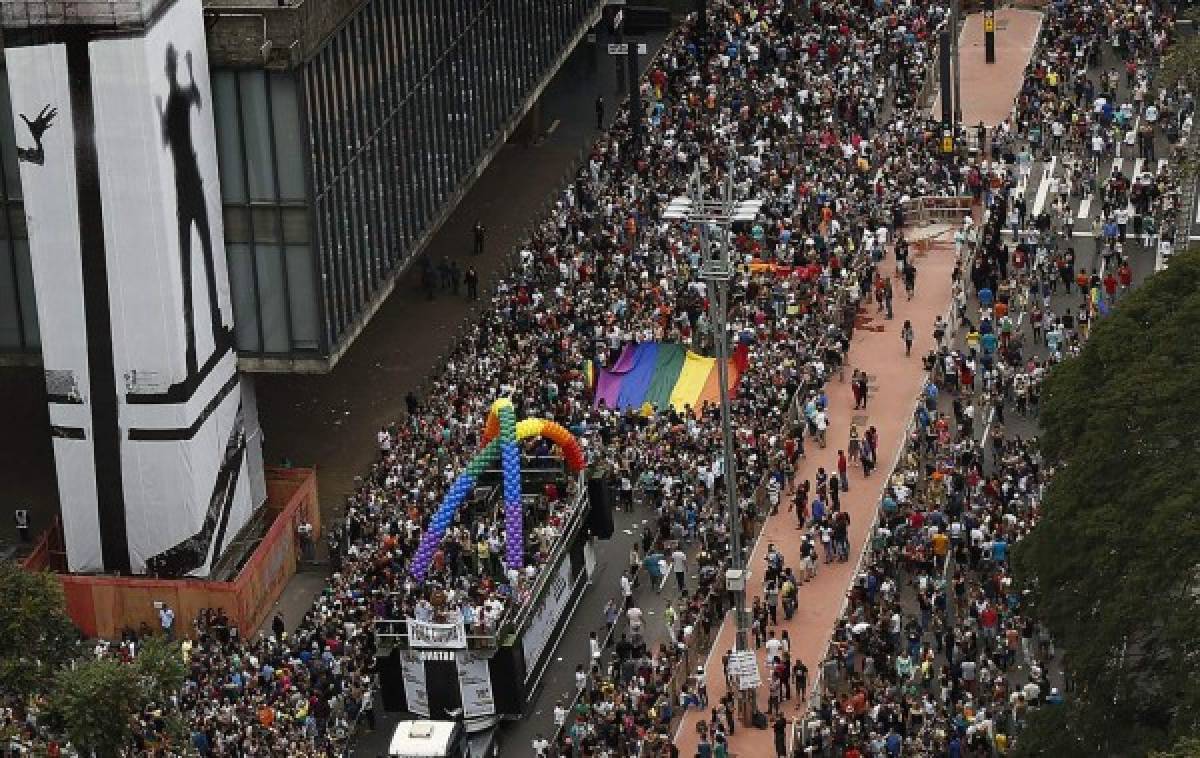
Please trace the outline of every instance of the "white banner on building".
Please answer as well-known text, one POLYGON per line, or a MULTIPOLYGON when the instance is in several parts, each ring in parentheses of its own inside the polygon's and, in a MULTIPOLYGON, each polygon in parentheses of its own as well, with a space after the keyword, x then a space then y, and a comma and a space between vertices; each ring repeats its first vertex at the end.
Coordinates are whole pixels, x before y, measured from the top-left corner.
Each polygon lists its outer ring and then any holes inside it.
POLYGON ((225 259, 212 104, 201 0, 174 0, 140 35, 67 37, 63 43, 10 48, 6 52, 22 170, 48 388, 52 416, 56 429, 56 463, 70 570, 122 572, 206 576, 214 559, 246 522, 264 494, 249 471, 262 468, 257 446, 246 446, 246 431, 258 425, 247 419, 233 345, 233 317, 225 259))
POLYGON ((495 703, 488 659, 468 652, 458 653, 457 668, 464 717, 469 719, 495 714, 495 703))
POLYGON ((103 566, 91 386, 84 291, 84 260, 81 254, 76 156, 76 137, 65 43, 8 48, 5 54, 27 224, 48 398, 60 502, 64 518, 66 546, 72 569, 97 569, 103 566))

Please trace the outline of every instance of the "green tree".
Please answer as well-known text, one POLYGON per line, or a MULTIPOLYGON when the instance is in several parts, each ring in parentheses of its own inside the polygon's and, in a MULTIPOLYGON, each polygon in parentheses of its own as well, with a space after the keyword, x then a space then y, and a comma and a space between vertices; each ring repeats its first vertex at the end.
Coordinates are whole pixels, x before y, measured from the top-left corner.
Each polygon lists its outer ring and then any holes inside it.
POLYGON ((113 659, 95 659, 83 661, 58 673, 50 703, 51 721, 58 726, 74 746, 82 751, 92 751, 100 758, 118 757, 130 743, 133 732, 133 715, 140 713, 145 703, 145 693, 138 668, 113 659))
POLYGON ((80 634, 65 612, 65 600, 61 586, 52 574, 25 571, 14 563, 0 561, 0 696, 13 696, 21 698, 44 691, 52 681, 54 671, 78 655, 80 634))
POLYGON ((1200 758, 1200 738, 1194 737, 1185 737, 1178 740, 1168 751, 1156 751, 1150 754, 1150 758, 1200 758))
MULTIPOLYGON (((1200 85, 1200 66, 1195 65, 1200 52, 1200 37, 1192 35, 1178 35, 1164 59, 1161 73, 1158 79, 1159 86, 1172 87, 1180 83, 1189 91, 1195 93, 1200 85)), ((1183 14, 1195 24, 1200 23, 1200 13, 1192 11, 1183 14)))
MULTIPOLYGON (((1200 36, 1190 35, 1177 37, 1164 58, 1160 74, 1156 77, 1158 86, 1170 89, 1180 85, 1186 90, 1194 94, 1200 90, 1200 65, 1196 65, 1200 57, 1200 36)), ((1185 177, 1194 176, 1200 164, 1200 157, 1193 151, 1180 151, 1173 158, 1173 162, 1182 172, 1185 177)), ((1193 10, 1184 15, 1192 20, 1193 28, 1200 23, 1200 12, 1193 10)))
POLYGON ((1064 667, 1075 686, 1064 705, 1036 711, 1018 744, 1021 755, 1146 755, 1194 732, 1200 713, 1200 550, 1200 438, 1195 427, 1200 411, 1200 249, 1176 255, 1169 269, 1153 276, 1097 325, 1082 354, 1055 369, 1046 382, 1042 407, 1043 453, 1057 471, 1045 495, 1041 523, 1014 551, 1014 570, 1036 613, 1069 655, 1064 667))
POLYGON ((173 694, 178 693, 182 686, 186 675, 186 670, 181 654, 179 643, 172 643, 159 636, 141 641, 135 661, 143 698, 146 703, 165 705, 173 694))
POLYGON ((119 754, 131 743, 136 715, 154 709, 160 711, 167 726, 167 735, 179 749, 175 752, 182 755, 188 748, 186 727, 180 715, 170 704, 170 698, 181 689, 186 673, 178 644, 169 643, 161 638, 151 638, 140 643, 136 657, 131 664, 112 658, 83 660, 58 672, 49 700, 49 725, 68 738, 75 746, 94 751, 101 758, 119 754))

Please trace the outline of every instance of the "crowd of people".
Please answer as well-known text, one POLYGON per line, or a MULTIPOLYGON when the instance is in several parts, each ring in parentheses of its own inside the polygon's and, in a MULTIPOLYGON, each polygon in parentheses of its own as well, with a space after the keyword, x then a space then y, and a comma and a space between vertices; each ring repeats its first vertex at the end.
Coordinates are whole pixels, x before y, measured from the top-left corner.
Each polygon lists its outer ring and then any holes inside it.
POLYGON ((1168 158, 1155 149, 1161 137, 1173 149, 1190 132, 1195 105, 1193 97, 1181 84, 1171 87, 1156 83, 1156 71, 1174 34, 1174 6, 1163 3, 1106 2, 1088 3, 1070 1, 1052 4, 1043 24, 1039 47, 1028 69, 1012 115, 993 129, 990 163, 971 173, 971 189, 977 197, 985 195, 989 207, 998 195, 1003 201, 999 208, 1015 244, 1031 248, 1059 242, 1057 254, 1044 262, 1069 280, 1079 272, 1097 272, 1103 263, 1113 274, 1134 249, 1171 257, 1180 199, 1178 176, 1168 158), (1034 160, 1054 161, 1047 194, 1040 207, 1034 201, 1030 174, 1034 160), (1092 232, 1090 249, 1075 250, 1072 241, 1076 231, 1092 232), (1089 214, 1077 213, 1072 205, 1087 204, 1089 214))
MULTIPOLYGON (((690 641, 706 638, 723 615, 724 594, 711 588, 729 557, 728 528, 718 497, 724 478, 718 408, 659 408, 652 414, 593 404, 587 366, 608 367, 627 343, 664 340, 711 353, 713 341, 697 226, 664 222, 662 212, 698 169, 709 192, 731 179, 736 197, 762 200, 760 216, 732 229, 738 272, 728 318, 731 337, 749 353, 732 400, 744 520, 778 508, 808 443, 824 446, 829 413, 821 385, 843 366, 857 306, 873 297, 891 314, 890 276, 875 270, 889 250, 904 261, 904 207, 914 197, 975 192, 992 211, 983 253, 967 273, 984 312, 965 329, 978 348, 930 355, 936 383, 917 416, 917 436, 888 490, 870 564, 858 579, 824 679, 831 693, 812 714, 805 750, 856 745, 873 755, 890 754, 895 738, 926 752, 1017 735, 1024 709, 1052 697, 1036 628, 1009 590, 1005 552, 1034 522, 1043 478, 1033 445, 1002 434, 1003 405, 1033 413, 1047 361, 1027 360, 1013 314, 1024 312, 1055 360, 1077 346, 1098 306, 1092 292, 1119 294, 1127 224, 1146 246, 1170 216, 1173 193, 1165 174, 1095 178, 1097 157, 1133 144, 1150 166, 1157 129, 1176 139, 1191 117, 1191 95, 1154 88, 1150 69, 1171 36, 1171 15, 1154 2, 1059 0, 1048 8, 1038 57, 1031 65, 1013 118, 993 130, 991 167, 939 153, 939 128, 917 101, 945 9, 933 4, 716 0, 668 37, 641 84, 645 113, 621 112, 548 216, 540 220, 479 320, 457 341, 423 397, 408 393, 405 417, 377 432, 378 460, 360 480, 332 534, 333 579, 297 628, 244 637, 216 611, 197 620, 194 638, 182 642, 188 680, 174 704, 185 717, 192 744, 202 755, 326 755, 371 708, 375 619, 461 620, 472 633, 492 633, 523 599, 576 503, 573 481, 551 487, 525 511, 525 571, 506 567, 503 505, 483 491, 466 503, 448 529, 423 583, 413 582, 407 569, 425 526, 479 444, 492 400, 511 397, 518 415, 554 418, 579 436, 591 464, 611 472, 627 506, 639 490, 656 511, 624 581, 659 573, 679 555, 697 565, 700 581, 692 590, 680 572, 681 599, 670 606, 669 644, 647 645, 641 610, 627 598, 611 663, 597 659, 580 671, 581 696, 541 753, 610 756, 669 753, 671 719, 686 707, 713 707, 701 745, 721 757, 735 726, 728 701, 710 705, 700 672, 678 672, 690 641), (1029 153, 1075 155, 1061 194, 1088 190, 1099 196, 1105 221, 1095 251, 1110 262, 1108 276, 1076 272, 1069 225, 1058 197, 1029 225, 1016 189, 1029 153), (991 470, 970 431, 985 396, 999 413, 991 470), (1118 105, 1120 75, 1090 80, 1087 70, 1118 55, 1133 105, 1118 105), (1079 312, 1050 313, 1048 290, 1083 286, 1079 312), (1030 683, 1013 689, 1003 672, 1019 666, 1030 683), (1013 254, 1000 238, 1017 214, 1013 254), (938 390, 954 395, 950 414, 937 405, 938 390), (766 503, 753 496, 766 481, 766 503)), ((757 643, 780 652, 770 674, 773 712, 807 692, 809 673, 767 629, 818 561, 847 560, 846 520, 837 505, 837 472, 789 503, 810 535, 794 567, 776 550, 768 551, 773 592, 755 611, 757 643)), ((144 751, 152 754, 164 735, 161 711, 141 718, 144 751)), ((866 429, 849 447, 850 464, 874 466, 874 443, 866 429)), ((137 651, 137 632, 97 654, 127 656, 137 651)), ((525 442, 529 455, 554 456, 548 442, 525 442)), ((911 292, 918 270, 905 261, 900 272, 911 292)), ((965 313, 966 279, 955 294, 965 313)))
POLYGON ((1010 256, 1003 240, 1005 193, 997 193, 976 246, 968 246, 970 282, 956 280, 957 322, 948 331, 951 337, 925 358, 931 377, 916 405, 908 446, 885 489, 863 570, 857 575, 822 668, 819 696, 809 704, 794 743, 797 755, 882 756, 1003 756, 1017 743, 1031 708, 1060 704, 1071 690, 1049 633, 1028 612, 1008 570, 1011 550, 1037 523, 1043 490, 1053 472, 1043 466, 1035 438, 1024 439, 1005 430, 1005 410, 1036 417, 1042 380, 1051 366, 1080 350, 1091 323, 1114 297, 1096 273, 1077 280, 1043 264, 1059 252, 1056 239, 1040 240, 1010 256), (1068 298, 1059 315, 1051 307, 1055 293, 1068 298), (975 423, 987 416, 986 437, 975 423))

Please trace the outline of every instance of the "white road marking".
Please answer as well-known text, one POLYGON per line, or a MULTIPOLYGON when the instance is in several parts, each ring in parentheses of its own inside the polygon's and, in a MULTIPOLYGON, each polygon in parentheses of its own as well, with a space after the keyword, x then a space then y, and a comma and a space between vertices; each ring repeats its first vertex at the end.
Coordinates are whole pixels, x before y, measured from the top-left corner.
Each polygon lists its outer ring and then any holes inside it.
POLYGON ((1086 195, 1080 202, 1077 218, 1082 219, 1087 218, 1089 215, 1092 199, 1092 195, 1086 195))
POLYGON ((1039 184, 1032 210, 1032 218, 1035 219, 1041 214, 1046 201, 1051 181, 1050 173, 1045 173, 1039 184))

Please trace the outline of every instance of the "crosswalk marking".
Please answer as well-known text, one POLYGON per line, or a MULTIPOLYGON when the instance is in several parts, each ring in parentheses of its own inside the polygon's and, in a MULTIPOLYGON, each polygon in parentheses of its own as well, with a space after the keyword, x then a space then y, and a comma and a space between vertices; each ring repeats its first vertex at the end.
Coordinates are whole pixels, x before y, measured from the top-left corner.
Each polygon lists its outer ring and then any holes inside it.
POLYGON ((1131 176, 1136 179, 1142 172, 1144 160, 1141 158, 1137 158, 1135 161, 1132 175, 1131 176))
POLYGON ((1087 218, 1089 214, 1092 197, 1090 194, 1081 199, 1077 218, 1082 219, 1087 218))
MULTIPOLYGON (((1093 237, 1095 236, 1091 230, 1072 230, 1072 237, 1093 237)), ((1001 236, 1013 236, 1011 227, 1006 226, 1001 229, 1001 236)))
POLYGON ((1039 184, 1032 211, 1033 218, 1037 218, 1041 214, 1047 198, 1051 180, 1050 175, 1046 174, 1042 178, 1039 184))
POLYGON ((1196 223, 1200 224, 1200 193, 1197 193, 1198 197, 1197 202, 1196 223))

